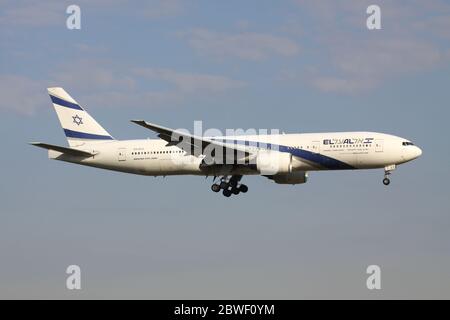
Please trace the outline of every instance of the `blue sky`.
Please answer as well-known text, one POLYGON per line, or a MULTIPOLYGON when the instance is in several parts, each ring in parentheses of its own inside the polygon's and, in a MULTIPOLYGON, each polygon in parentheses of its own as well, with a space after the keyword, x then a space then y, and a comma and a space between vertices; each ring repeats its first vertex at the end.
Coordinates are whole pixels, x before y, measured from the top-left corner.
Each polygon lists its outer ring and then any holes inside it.
POLYGON ((65 10, 71 1, 1 1, 0 18, 0 130, 4 143, 0 164, 2 200, 0 206, 1 297, 68 298, 450 298, 450 242, 448 142, 450 63, 450 4, 445 1, 377 1, 382 13, 382 30, 368 31, 366 25, 368 1, 230 1, 150 1, 144 3, 125 0, 77 1, 82 13, 82 30, 67 30, 65 10), (202 120, 205 128, 274 128, 289 132, 310 132, 368 130, 391 133, 411 139, 425 151, 422 157, 395 170, 390 187, 381 185, 382 170, 312 173, 306 185, 280 186, 262 177, 244 178, 250 189, 246 195, 227 199, 209 191, 210 181, 200 177, 149 178, 86 168, 47 160, 45 152, 26 145, 30 140, 66 144, 46 91, 48 86, 62 86, 118 139, 154 137, 150 132, 128 122, 139 118, 170 127, 192 129, 194 120, 202 120), (81 265, 83 289, 78 293, 65 290, 65 268, 71 264, 81 265), (382 291, 373 292, 365 289, 366 266, 377 263, 382 269, 382 291))

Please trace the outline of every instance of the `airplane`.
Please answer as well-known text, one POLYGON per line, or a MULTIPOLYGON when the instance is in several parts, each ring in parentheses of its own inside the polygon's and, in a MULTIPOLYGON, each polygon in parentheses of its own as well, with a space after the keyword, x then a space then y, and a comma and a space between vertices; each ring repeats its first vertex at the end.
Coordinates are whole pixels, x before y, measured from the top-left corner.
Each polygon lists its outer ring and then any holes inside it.
POLYGON ((93 167, 128 173, 151 176, 190 175, 213 177, 212 192, 221 192, 226 197, 248 192, 248 186, 240 182, 244 175, 260 175, 268 178, 279 184, 302 184, 307 182, 309 171, 329 170, 384 169, 383 184, 387 186, 390 182, 389 176, 397 166, 415 159, 422 155, 422 150, 407 139, 388 134, 373 132, 343 132, 255 135, 213 136, 198 136, 179 130, 175 130, 141 120, 131 120, 132 122, 156 133, 160 139, 118 140, 114 138, 78 103, 62 88, 54 87, 47 89, 55 110, 68 141, 69 147, 37 142, 31 144, 48 150, 48 158, 93 167))

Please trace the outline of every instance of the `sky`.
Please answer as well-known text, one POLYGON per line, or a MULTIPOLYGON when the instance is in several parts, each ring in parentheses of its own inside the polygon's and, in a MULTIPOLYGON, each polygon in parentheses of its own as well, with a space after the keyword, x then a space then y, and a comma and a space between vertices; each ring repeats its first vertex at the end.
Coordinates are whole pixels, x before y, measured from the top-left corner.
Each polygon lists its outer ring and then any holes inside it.
POLYGON ((210 1, 153 0, 144 2, 126 0, 24 1, 0 1, 0 132, 3 144, 0 160, 0 298, 65 299, 119 298, 156 299, 385 299, 450 299, 450 246, 449 149, 450 53, 450 2, 442 0, 369 1, 362 0, 210 1), (372 131, 389 133, 410 139, 424 151, 416 161, 399 166, 392 175, 389 187, 382 185, 383 170, 311 172, 307 184, 292 186, 278 185, 263 177, 244 177, 249 193, 229 198, 210 192, 211 179, 201 177, 146 177, 94 169, 48 160, 46 152, 28 145, 31 140, 67 145, 45 88, 61 85, 117 139, 156 138, 153 133, 129 122, 139 118, 168 127, 192 130, 194 121, 203 120, 203 128, 234 129, 278 129, 285 132, 372 131), (77 264, 81 269, 81 290, 66 290, 66 267, 77 264), (74 3, 81 8, 81 30, 68 30, 66 8, 74 3), (381 290, 367 290, 367 266, 378 265, 381 270, 381 290), (367 30, 368 5, 377 4, 381 10, 381 30, 367 30))

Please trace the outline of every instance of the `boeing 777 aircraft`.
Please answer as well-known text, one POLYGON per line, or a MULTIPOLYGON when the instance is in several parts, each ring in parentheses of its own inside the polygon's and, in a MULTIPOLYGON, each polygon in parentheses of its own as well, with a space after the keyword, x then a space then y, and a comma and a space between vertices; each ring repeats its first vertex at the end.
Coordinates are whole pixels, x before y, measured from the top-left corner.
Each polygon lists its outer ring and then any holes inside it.
POLYGON ((346 170, 384 168, 384 185, 390 184, 389 176, 396 166, 418 158, 423 151, 409 140, 394 135, 372 132, 342 132, 270 135, 248 135, 205 137, 167 128, 141 120, 131 121, 157 133, 160 139, 116 140, 100 125, 62 88, 56 87, 47 89, 58 117, 68 141, 69 147, 60 146, 37 142, 31 144, 48 150, 48 158, 89 166, 123 172, 150 176, 189 175, 214 176, 212 191, 221 192, 227 197, 248 191, 248 187, 240 182, 244 175, 262 175, 279 184, 302 184, 308 180, 308 171, 329 170, 346 170))

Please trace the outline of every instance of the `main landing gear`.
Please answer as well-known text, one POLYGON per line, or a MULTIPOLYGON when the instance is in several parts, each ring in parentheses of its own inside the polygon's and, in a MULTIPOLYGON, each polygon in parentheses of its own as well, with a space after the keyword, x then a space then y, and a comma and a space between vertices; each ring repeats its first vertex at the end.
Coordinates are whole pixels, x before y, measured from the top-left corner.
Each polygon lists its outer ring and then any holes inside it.
POLYGON ((245 193, 248 191, 248 187, 244 184, 239 184, 240 179, 241 181, 242 175, 234 175, 229 178, 225 176, 220 179, 220 183, 215 183, 211 186, 211 190, 216 193, 221 191, 222 190, 223 190, 222 194, 226 197, 230 197, 232 194, 237 195, 240 193, 245 193))
POLYGON ((391 171, 395 170, 396 166, 395 164, 387 166, 383 169, 385 169, 384 179, 383 180, 383 184, 387 186, 388 184, 389 186, 390 182, 389 175, 393 172, 391 171))

